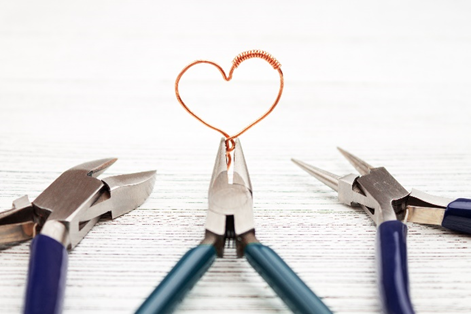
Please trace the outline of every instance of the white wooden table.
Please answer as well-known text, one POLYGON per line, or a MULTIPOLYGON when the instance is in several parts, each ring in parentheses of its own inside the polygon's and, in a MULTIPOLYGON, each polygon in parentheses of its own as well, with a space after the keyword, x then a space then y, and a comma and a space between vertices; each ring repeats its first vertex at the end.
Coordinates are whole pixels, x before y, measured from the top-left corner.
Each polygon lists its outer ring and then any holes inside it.
MULTIPOLYGON (((241 137, 255 192, 255 215, 258 239, 271 246, 336 313, 379 313, 374 262, 375 227, 362 211, 338 204, 335 193, 290 163, 292 156, 339 174, 347 174, 354 170, 334 148, 340 146, 376 165, 385 166, 408 189, 413 187, 435 194, 452 197, 471 197, 471 4, 465 1, 407 1, 380 3, 373 1, 308 1, 295 4, 272 2, 225 4, 215 1, 193 2, 116 1, 44 2, 0 1, 0 208, 8 209, 14 199, 27 193, 32 200, 65 169, 87 160, 115 156, 121 159, 108 171, 109 175, 155 169, 159 170, 155 191, 142 207, 116 220, 102 220, 70 254, 64 313, 132 313, 184 253, 203 238, 208 185, 220 136, 192 119, 176 102, 173 86, 177 73, 194 59, 212 59, 228 70, 233 56, 247 49, 266 49, 281 61, 287 84, 281 102, 272 115, 241 137)), ((411 291, 417 313, 471 313, 471 238, 441 228, 409 224, 408 244, 411 291)), ((182 96, 204 117, 234 131, 266 109, 273 98, 278 75, 261 61, 249 61, 235 72, 234 82, 224 83, 213 69, 200 66, 182 82, 182 96)), ((250 266, 228 249, 183 301, 175 313, 289 313, 288 309, 250 266)), ((19 313, 23 301, 29 251, 29 242, 0 251, 0 313, 19 313)))

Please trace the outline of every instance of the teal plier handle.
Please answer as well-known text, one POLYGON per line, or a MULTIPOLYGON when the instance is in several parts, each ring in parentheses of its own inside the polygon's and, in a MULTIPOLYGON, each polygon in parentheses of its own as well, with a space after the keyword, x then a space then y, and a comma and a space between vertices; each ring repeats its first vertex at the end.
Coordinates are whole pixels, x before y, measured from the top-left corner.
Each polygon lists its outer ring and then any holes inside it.
POLYGON ((259 243, 249 243, 245 249, 245 254, 248 261, 252 266, 265 280, 285 303, 294 313, 311 314, 331 314, 332 312, 296 274, 283 260, 278 254, 269 247, 259 243))
POLYGON ((190 290, 209 268, 216 258, 216 250, 214 246, 209 244, 200 244, 200 245, 188 251, 173 268, 139 308, 135 314, 156 314, 171 313, 177 304, 182 300, 186 293, 190 290))
MULTIPOLYGON (((329 314, 333 313, 327 307, 272 249, 257 242, 248 244, 245 249, 245 254, 249 262, 254 268, 267 282, 294 313, 307 314, 329 314)), ((187 252, 139 308, 135 314, 152 314, 171 313, 184 296, 189 291, 211 266, 216 257, 216 250, 214 246, 210 244, 202 244, 187 252)))

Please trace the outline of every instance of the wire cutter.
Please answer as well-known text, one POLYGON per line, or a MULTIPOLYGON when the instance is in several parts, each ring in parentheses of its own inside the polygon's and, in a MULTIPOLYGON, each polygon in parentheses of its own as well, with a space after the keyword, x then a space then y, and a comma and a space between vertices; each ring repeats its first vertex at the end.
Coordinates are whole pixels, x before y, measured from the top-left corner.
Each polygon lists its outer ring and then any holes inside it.
POLYGON ((156 172, 152 171, 114 176, 101 180, 96 178, 115 162, 115 157, 87 162, 74 167, 64 172, 31 203, 26 195, 13 202, 13 209, 0 213, 0 244, 8 244, 34 238, 31 244, 31 249, 24 310, 25 314, 39 313, 44 314, 61 312, 65 290, 68 259, 67 250, 72 250, 83 238, 98 221, 103 214, 110 213, 113 219, 129 212, 141 205, 148 197, 152 191, 155 181, 156 172))
POLYGON ((209 268, 217 256, 223 257, 224 247, 235 243, 236 251, 238 257, 246 256, 247 260, 272 288, 294 313, 311 313, 326 314, 331 312, 327 307, 291 269, 271 248, 260 243, 255 236, 255 226, 253 214, 253 200, 251 183, 240 141, 236 138, 235 145, 233 167, 233 182, 229 184, 226 160, 226 151, 225 140, 221 139, 209 188, 207 216, 205 226, 205 237, 201 243, 187 252, 167 275, 139 308, 136 313, 140 314, 161 313, 171 313, 176 305, 203 275, 209 268))
POLYGON ((293 162, 331 188, 338 192, 339 202, 351 206, 360 205, 377 226, 377 240, 376 252, 378 285, 380 294, 383 312, 391 314, 407 314, 414 313, 409 293, 409 286, 406 243, 407 227, 403 222, 412 222, 424 224, 440 225, 449 229, 467 233, 471 233, 471 200, 465 199, 454 200, 435 196, 413 189, 409 192, 383 167, 374 167, 357 157, 343 150, 338 148, 344 157, 354 166, 361 176, 351 174, 341 177, 324 170, 312 166, 298 160, 292 159, 293 162))

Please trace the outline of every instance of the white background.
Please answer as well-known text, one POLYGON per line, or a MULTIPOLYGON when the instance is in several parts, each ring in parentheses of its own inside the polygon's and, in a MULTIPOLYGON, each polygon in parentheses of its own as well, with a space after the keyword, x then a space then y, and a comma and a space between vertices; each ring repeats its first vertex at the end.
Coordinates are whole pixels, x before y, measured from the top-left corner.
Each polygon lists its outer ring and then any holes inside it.
MULTIPOLYGON (((209 59, 229 70, 233 57, 248 49, 265 49, 281 62, 286 85, 281 102, 272 115, 241 137, 254 189, 254 208, 258 239, 274 248, 335 313, 379 313, 374 264, 375 227, 361 210, 340 205, 335 193, 293 165, 289 158, 295 157, 341 175, 354 171, 335 149, 339 145, 375 165, 384 166, 408 189, 414 187, 434 194, 451 197, 471 197, 471 4, 466 1, 362 1, 248 2, 69 1, 0 1, 0 208, 7 209, 15 198, 27 193, 32 200, 64 170, 87 160, 115 156, 121 159, 108 171, 108 175, 158 169, 155 191, 142 207, 116 220, 102 220, 70 254, 64 313, 130 313, 136 309, 182 255, 203 238, 208 185, 220 135, 197 122, 180 107, 174 95, 174 81, 181 68, 197 59, 209 59)), ((418 313, 471 313, 471 238, 436 227, 409 224, 408 249, 412 299, 418 313)), ((276 95, 277 73, 261 60, 249 60, 234 73, 234 82, 226 83, 212 67, 198 66, 182 80, 181 94, 193 110, 232 133, 264 112, 276 95)), ((234 250, 227 250, 226 258, 218 260, 177 309, 175 313, 290 313, 287 308, 244 259, 236 259, 234 250)), ((0 251, 0 313, 19 313, 22 307, 29 252, 29 242, 0 251)))

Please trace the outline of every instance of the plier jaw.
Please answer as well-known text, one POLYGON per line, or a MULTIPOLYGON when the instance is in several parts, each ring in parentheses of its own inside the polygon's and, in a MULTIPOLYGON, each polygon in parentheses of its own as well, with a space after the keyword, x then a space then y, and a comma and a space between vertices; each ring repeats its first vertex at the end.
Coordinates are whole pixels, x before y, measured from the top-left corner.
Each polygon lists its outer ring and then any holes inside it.
POLYGON ((383 167, 375 168, 358 158, 343 150, 339 149, 342 154, 351 162, 361 175, 351 174, 341 177, 298 160, 293 159, 293 162, 312 175, 333 189, 338 192, 339 201, 344 204, 351 206, 361 206, 376 225, 380 225, 383 221, 400 220, 404 220, 406 213, 406 202, 410 193, 383 167))
POLYGON ((292 158, 294 163, 325 184, 338 192, 339 201, 344 204, 351 206, 360 205, 377 226, 386 221, 399 220, 425 224, 442 225, 446 208, 454 199, 431 195, 413 188, 410 193, 383 167, 373 167, 361 159, 342 149, 338 148, 342 154, 358 171, 361 175, 350 174, 342 177, 292 158))
POLYGON ((253 214, 253 198, 251 182, 241 144, 239 140, 235 138, 235 146, 233 162, 233 176, 232 183, 229 182, 229 175, 226 162, 226 147, 224 138, 222 138, 218 150, 208 193, 208 211, 205 225, 206 233, 206 237, 203 243, 207 243, 209 239, 216 241, 214 245, 216 248, 218 256, 222 257, 225 245, 235 240, 238 256, 242 258, 244 250, 244 238, 247 233, 255 233, 255 224, 253 214), (220 239, 216 240, 218 236, 220 239))
POLYGON ((154 185, 156 172, 152 171, 108 177, 102 180, 96 178, 115 162, 117 158, 109 158, 83 163, 68 170, 63 173, 31 203, 26 195, 13 202, 13 209, 0 214, 0 244, 5 244, 27 240, 33 237, 40 232, 45 235, 49 236, 63 244, 67 249, 73 249, 96 223, 103 214, 110 212, 113 218, 126 213, 136 208, 145 201, 150 194, 154 185))

